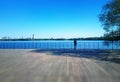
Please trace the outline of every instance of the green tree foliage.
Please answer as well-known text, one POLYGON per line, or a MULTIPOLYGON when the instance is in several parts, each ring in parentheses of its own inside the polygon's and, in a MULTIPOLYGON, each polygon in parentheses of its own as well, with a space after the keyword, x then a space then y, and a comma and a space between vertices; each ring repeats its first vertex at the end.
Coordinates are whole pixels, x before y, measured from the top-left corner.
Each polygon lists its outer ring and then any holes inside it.
POLYGON ((103 7, 102 11, 99 16, 99 19, 103 26, 105 31, 108 32, 104 35, 106 36, 110 39, 111 36, 111 39, 118 39, 119 38, 120 40, 120 0, 112 0, 110 1, 103 7))

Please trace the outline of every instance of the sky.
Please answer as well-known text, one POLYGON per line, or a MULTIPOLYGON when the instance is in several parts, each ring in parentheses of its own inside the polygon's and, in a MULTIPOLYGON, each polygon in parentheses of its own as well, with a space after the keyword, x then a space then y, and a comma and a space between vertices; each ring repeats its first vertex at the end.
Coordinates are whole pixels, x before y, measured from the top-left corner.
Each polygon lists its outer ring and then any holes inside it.
POLYGON ((0 0, 0 37, 8 36, 14 38, 19 38, 23 37, 25 38, 32 37, 33 33, 35 36, 35 38, 70 38, 89 37, 98 37, 103 35, 104 33, 104 31, 102 27, 101 28, 101 24, 99 21, 98 15, 99 15, 101 11, 103 6, 106 4, 107 0, 0 0))

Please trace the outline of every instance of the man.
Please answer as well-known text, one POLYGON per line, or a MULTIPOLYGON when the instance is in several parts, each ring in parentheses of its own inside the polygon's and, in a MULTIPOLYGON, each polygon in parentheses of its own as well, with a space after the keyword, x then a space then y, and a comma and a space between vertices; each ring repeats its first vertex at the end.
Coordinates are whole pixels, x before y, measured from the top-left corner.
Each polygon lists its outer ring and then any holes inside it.
POLYGON ((77 42, 76 38, 75 40, 74 38, 74 50, 76 50, 77 42))

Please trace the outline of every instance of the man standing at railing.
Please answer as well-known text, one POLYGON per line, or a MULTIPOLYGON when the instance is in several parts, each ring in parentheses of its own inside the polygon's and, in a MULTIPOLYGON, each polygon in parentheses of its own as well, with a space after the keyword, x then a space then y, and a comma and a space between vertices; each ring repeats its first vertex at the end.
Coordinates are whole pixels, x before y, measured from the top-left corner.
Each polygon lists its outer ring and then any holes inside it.
POLYGON ((76 38, 75 40, 74 38, 74 50, 76 50, 77 42, 76 38))

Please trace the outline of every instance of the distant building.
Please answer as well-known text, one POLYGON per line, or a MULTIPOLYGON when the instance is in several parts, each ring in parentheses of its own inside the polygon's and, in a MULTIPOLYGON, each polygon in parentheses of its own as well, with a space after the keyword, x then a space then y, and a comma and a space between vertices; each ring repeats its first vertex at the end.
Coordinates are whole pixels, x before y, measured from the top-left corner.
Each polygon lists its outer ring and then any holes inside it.
POLYGON ((36 38, 35 37, 33 33, 32 39, 36 38))
POLYGON ((5 36, 0 39, 7 39, 9 38, 5 36))
POLYGON ((54 37, 51 37, 51 41, 53 38, 54 37))

